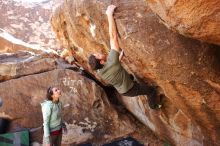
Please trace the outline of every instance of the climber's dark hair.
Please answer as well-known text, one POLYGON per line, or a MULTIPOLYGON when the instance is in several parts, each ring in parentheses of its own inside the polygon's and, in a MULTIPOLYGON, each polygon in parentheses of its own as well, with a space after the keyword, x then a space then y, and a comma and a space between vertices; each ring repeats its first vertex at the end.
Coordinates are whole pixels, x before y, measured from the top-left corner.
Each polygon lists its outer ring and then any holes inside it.
POLYGON ((97 58, 93 55, 90 55, 89 60, 88 58, 88 62, 92 70, 97 70, 102 68, 103 66, 104 65, 100 64, 100 60, 99 59, 95 59, 97 58))
POLYGON ((53 100, 52 96, 53 94, 53 87, 49 87, 47 91, 46 99, 49 100, 53 100))

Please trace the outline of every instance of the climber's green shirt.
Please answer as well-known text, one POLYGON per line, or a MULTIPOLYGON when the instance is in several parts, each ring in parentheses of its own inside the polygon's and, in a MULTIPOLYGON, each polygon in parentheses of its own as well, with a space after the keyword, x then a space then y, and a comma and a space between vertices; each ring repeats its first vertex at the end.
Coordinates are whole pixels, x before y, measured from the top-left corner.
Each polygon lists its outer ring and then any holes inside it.
POLYGON ((130 77, 130 76, 127 71, 123 68, 119 60, 119 52, 118 52, 115 50, 111 49, 111 50, 108 56, 106 63, 105 63, 103 68, 98 70, 97 72, 100 77, 108 83, 112 85, 116 88, 118 92, 122 94, 122 93, 126 93, 128 90, 132 88, 134 83, 133 82, 130 77))

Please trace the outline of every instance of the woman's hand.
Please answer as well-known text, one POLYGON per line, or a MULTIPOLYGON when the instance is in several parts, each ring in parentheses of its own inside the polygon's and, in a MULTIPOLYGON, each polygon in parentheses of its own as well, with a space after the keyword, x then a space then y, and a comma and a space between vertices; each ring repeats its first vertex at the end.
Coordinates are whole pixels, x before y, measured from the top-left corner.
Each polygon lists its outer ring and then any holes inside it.
POLYGON ((67 134, 67 132, 68 132, 66 127, 64 127, 62 128, 63 134, 67 134))

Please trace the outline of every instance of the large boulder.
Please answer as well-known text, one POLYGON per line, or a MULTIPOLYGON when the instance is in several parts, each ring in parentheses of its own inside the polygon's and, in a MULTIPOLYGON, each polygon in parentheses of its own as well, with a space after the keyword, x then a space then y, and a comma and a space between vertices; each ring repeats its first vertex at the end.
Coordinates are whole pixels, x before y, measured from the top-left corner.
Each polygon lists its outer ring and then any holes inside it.
POLYGON ((56 67, 57 69, 57 60, 53 55, 45 53, 40 54, 36 54, 26 51, 21 51, 14 53, 10 54, 4 53, 5 54, 0 54, 0 81, 5 81, 14 78, 16 78, 27 75, 39 73, 55 69, 56 67))
MULTIPOLYGON (((64 121, 66 122, 68 130, 68 134, 63 136, 63 144, 75 144, 90 141, 94 141, 94 143, 101 143, 112 140, 116 138, 124 136, 135 131, 135 124, 132 123, 126 115, 119 115, 112 105, 110 103, 103 89, 93 81, 83 76, 78 72, 66 69, 58 69, 42 73, 30 75, 16 79, 10 80, 6 82, 0 83, 0 96, 4 105, 0 109, 0 117, 6 117, 12 120, 9 131, 13 131, 25 128, 30 128, 31 131, 43 125, 40 103, 45 100, 47 88, 51 86, 55 86, 62 90, 62 95, 61 100, 64 106, 64 121)), ((31 141, 35 141, 42 142, 42 131, 40 130, 31 133, 31 141)))
POLYGON ((42 47, 37 47, 24 42, 15 38, 3 30, 0 34, 3 37, 0 37, 0 82, 5 81, 10 79, 33 74, 40 73, 56 69, 57 68, 74 68, 77 70, 78 67, 72 62, 70 62, 74 65, 67 64, 64 60, 59 57, 57 52, 51 49, 46 49, 42 47), (10 36, 10 38, 9 37, 5 36, 10 36))
POLYGON ((135 138, 144 144, 162 145, 162 141, 154 135, 151 130, 145 128, 132 117, 125 109, 118 105, 115 95, 113 90, 108 89, 107 96, 104 91, 93 79, 94 78, 72 61, 73 59, 67 55, 72 52, 67 50, 61 53, 61 57, 66 59, 66 62, 62 59, 58 57, 57 53, 47 52, 40 50, 34 50, 33 48, 29 48, 27 43, 18 43, 2 38, 0 41, 1 46, 0 63, 0 119, 9 119, 10 123, 9 128, 5 125, 1 132, 10 132, 17 131, 28 128, 30 131, 30 138, 32 145, 41 145, 43 134, 42 127, 42 116, 40 104, 46 98, 46 91, 49 86, 58 86, 63 92, 61 100, 64 104, 64 119, 67 125, 68 130, 68 134, 63 136, 63 145, 67 146, 88 142, 98 145, 129 135, 135 138), (117 107, 112 104, 107 97, 110 97, 110 101, 117 103, 117 107), (67 62, 72 63, 72 65, 67 63, 67 62))
MULTIPOLYGON (((160 23, 156 15, 149 9, 145 0, 118 0, 113 3, 118 6, 115 13, 116 22, 120 39, 120 47, 124 49, 125 55, 122 64, 128 71, 133 73, 144 81, 151 81, 160 86, 166 95, 163 108, 158 111, 150 110, 147 104, 146 98, 142 96, 133 98, 123 97, 121 98, 126 107, 130 111, 141 121, 161 137, 168 140, 173 144, 186 146, 191 145, 220 145, 220 132, 219 89, 219 47, 186 38, 173 32, 160 23)), ((69 1, 63 2, 65 3, 56 10, 51 19, 52 26, 56 34, 62 45, 71 50, 74 57, 85 69, 96 75, 95 73, 90 70, 87 64, 88 57, 91 53, 98 52, 107 54, 109 50, 108 23, 105 15, 105 11, 108 5, 113 4, 109 0, 103 1, 95 0, 83 1, 69 1)))
POLYGON ((0 31, 0 82, 14 78, 17 78, 23 76, 49 71, 58 68, 71 68, 80 69, 74 63, 74 59, 70 60, 66 56, 67 59, 66 62, 61 58, 65 58, 65 57, 61 56, 59 57, 57 52, 51 49, 47 49, 43 47, 32 45, 22 41, 14 37, 5 31, 0 31), (67 61, 70 61, 71 61, 72 65, 67 63, 67 61))
POLYGON ((146 0, 147 3, 150 7, 160 18, 165 25, 169 28, 175 31, 188 37, 190 37, 204 41, 220 45, 220 16, 219 18, 220 12, 220 1, 218 0, 187 0, 189 1, 181 0, 146 0))

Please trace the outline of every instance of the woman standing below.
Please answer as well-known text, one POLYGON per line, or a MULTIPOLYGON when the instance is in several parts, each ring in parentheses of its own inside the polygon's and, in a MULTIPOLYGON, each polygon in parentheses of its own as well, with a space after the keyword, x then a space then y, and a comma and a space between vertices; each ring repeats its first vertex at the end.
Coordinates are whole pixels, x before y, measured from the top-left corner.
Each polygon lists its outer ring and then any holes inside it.
POLYGON ((62 112, 61 114, 62 106, 60 101, 59 100, 60 95, 61 97, 61 92, 58 88, 54 87, 50 87, 47 91, 47 99, 42 103, 41 103, 43 118, 44 136, 43 141, 44 145, 49 146, 61 146, 62 136, 62 128, 65 133, 67 132, 67 131, 66 127, 62 120, 62 112))

